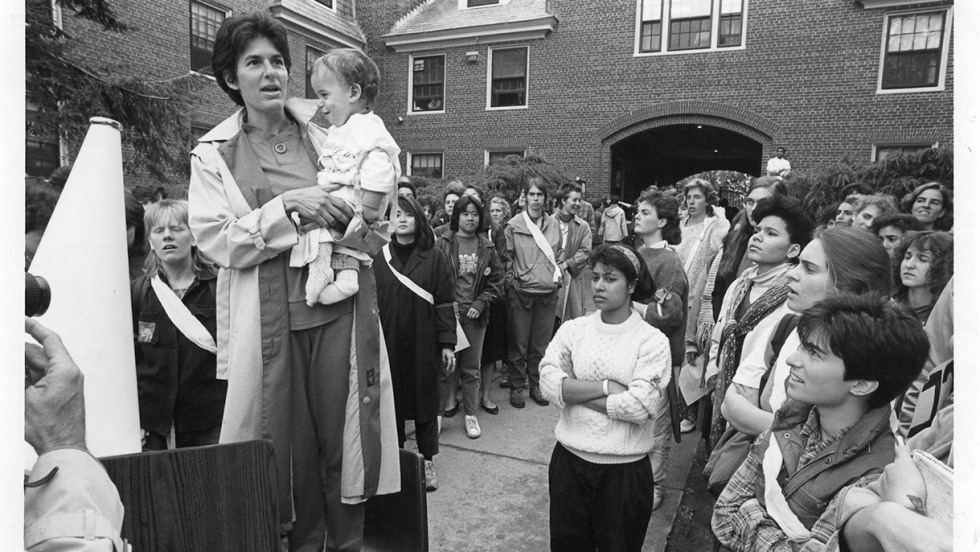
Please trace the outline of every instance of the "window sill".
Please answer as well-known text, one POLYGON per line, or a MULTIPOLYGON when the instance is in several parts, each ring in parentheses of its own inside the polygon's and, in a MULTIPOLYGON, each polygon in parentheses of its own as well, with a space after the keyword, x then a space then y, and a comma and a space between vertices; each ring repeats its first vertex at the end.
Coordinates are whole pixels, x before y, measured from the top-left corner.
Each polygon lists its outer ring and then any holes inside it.
POLYGON ((437 110, 417 111, 411 111, 407 112, 406 116, 416 116, 437 115, 441 115, 446 113, 445 109, 441 110, 437 110))
POLYGON ((635 51, 633 55, 635 58, 680 55, 689 55, 696 54, 715 53, 733 51, 740 51, 746 49, 745 45, 726 47, 703 48, 683 50, 652 52, 643 52, 635 51))
POLYGON ((884 95, 895 94, 923 93, 936 92, 941 92, 945 90, 945 86, 937 86, 935 87, 907 88, 895 89, 877 89, 876 94, 880 94, 884 95))
POLYGON ((515 106, 493 107, 487 106, 485 110, 488 111, 504 111, 519 110, 528 109, 527 104, 522 106, 515 106))

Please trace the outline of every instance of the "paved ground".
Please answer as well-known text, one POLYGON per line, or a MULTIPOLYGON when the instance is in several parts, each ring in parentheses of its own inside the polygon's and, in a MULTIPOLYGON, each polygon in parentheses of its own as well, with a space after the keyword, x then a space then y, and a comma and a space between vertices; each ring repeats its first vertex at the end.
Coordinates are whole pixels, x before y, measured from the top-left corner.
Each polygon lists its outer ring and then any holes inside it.
MULTIPOLYGON (((491 397, 501 410, 495 417, 480 410, 478 414, 484 434, 479 439, 471 440, 465 436, 462 411, 444 421, 439 453, 433 461, 439 478, 439 489, 428 494, 429 542, 431 552, 538 552, 549 550, 549 502, 547 481, 548 465, 556 442, 553 431, 560 411, 554 406, 540 407, 528 399, 526 408, 519 410, 509 406, 507 389, 500 389, 495 381, 491 397)), ((652 516, 643 550, 647 552, 663 552, 667 547, 668 534, 672 539, 670 551, 710 550, 710 541, 704 541, 704 531, 691 525, 703 523, 710 506, 706 493, 692 492, 692 485, 696 488, 704 460, 696 461, 699 438, 694 434, 684 435, 681 443, 674 443, 670 455, 663 505, 652 516), (672 533, 676 521, 681 531, 672 533), (698 474, 691 475, 693 464, 698 474)), ((585 301, 587 311, 595 311, 588 292, 585 301)), ((584 282, 591 282, 591 273, 587 268, 583 273, 584 282)), ((409 434, 408 448, 414 448, 413 434, 409 434)))
MULTIPOLYGON (((492 416, 480 411, 479 416, 483 430, 482 438, 471 440, 464 435, 462 412, 444 422, 439 454, 434 462, 439 479, 439 490, 428 494, 429 540, 432 552, 497 551, 536 552, 549 549, 547 467, 556 441, 553 432, 560 411, 555 406, 541 407, 530 401, 524 410, 513 409, 507 400, 507 391, 494 385, 492 398, 499 405, 500 415, 492 416)), ((680 503, 697 445, 697 437, 691 434, 672 447, 663 505, 652 516, 643 551, 662 552, 680 503)), ((414 440, 406 445, 414 448, 414 440)))

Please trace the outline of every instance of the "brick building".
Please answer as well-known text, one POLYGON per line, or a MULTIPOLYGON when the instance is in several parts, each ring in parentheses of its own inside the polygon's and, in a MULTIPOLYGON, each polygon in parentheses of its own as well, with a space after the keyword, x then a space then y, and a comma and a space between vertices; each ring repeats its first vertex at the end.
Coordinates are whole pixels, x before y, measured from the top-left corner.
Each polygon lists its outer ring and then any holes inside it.
MULTIPOLYGON (((152 78, 171 78, 191 70, 205 71, 214 30, 226 14, 268 8, 284 20, 290 31, 292 95, 305 96, 306 62, 334 45, 364 47, 381 68, 382 84, 376 109, 402 148, 406 173, 445 176, 478 168, 497 155, 535 152, 589 182, 588 198, 614 191, 629 199, 649 183, 668 184, 702 170, 730 169, 758 175, 777 146, 785 147, 795 170, 805 170, 846 156, 871 159, 890 153, 951 144, 953 136, 953 1, 911 2, 904 0, 817 0, 802 2, 768 0, 402 0, 344 0, 118 0, 113 3, 123 20, 138 28, 132 33, 111 36, 89 29, 77 34, 94 53, 115 56, 152 78)), ((202 133, 233 111, 231 101, 214 84, 188 119, 202 133)), ((67 31, 78 22, 65 20, 67 31)))
POLYGON ((381 65, 384 96, 378 111, 405 152, 408 172, 455 174, 480 165, 496 154, 534 151, 591 183, 587 197, 615 191, 630 199, 649 183, 669 184, 701 170, 730 169, 758 175, 779 145, 786 148, 794 169, 807 169, 848 156, 872 159, 892 151, 951 145, 953 136, 952 1, 914 3, 900 0, 816 0, 796 3, 777 0, 625 0, 594 2, 567 0, 375 0, 358 4, 358 20, 367 37, 368 53, 381 65))

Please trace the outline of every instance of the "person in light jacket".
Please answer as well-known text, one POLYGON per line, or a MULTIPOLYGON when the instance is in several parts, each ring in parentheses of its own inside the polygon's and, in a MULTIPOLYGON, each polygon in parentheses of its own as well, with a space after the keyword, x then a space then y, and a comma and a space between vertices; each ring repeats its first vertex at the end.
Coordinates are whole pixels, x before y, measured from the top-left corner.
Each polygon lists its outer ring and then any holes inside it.
POLYGON ((609 204, 602 213, 601 220, 597 233, 604 243, 618 243, 628 236, 628 230, 624 211, 619 204, 620 199, 618 195, 611 195, 609 204))

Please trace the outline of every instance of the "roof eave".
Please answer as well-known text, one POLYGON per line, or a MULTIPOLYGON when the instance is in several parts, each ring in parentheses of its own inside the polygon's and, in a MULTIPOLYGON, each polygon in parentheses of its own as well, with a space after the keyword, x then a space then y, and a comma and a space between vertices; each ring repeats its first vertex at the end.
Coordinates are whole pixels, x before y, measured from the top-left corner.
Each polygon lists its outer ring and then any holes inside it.
POLYGON ((553 15, 531 20, 460 28, 401 34, 389 34, 382 37, 386 46, 393 48, 397 52, 407 52, 494 43, 541 39, 554 30, 557 20, 553 15))
POLYGON ((323 23, 312 19, 291 9, 286 5, 279 4, 270 6, 270 11, 285 24, 288 29, 299 33, 310 38, 328 43, 334 42, 343 47, 363 49, 365 45, 363 37, 353 36, 323 23))

